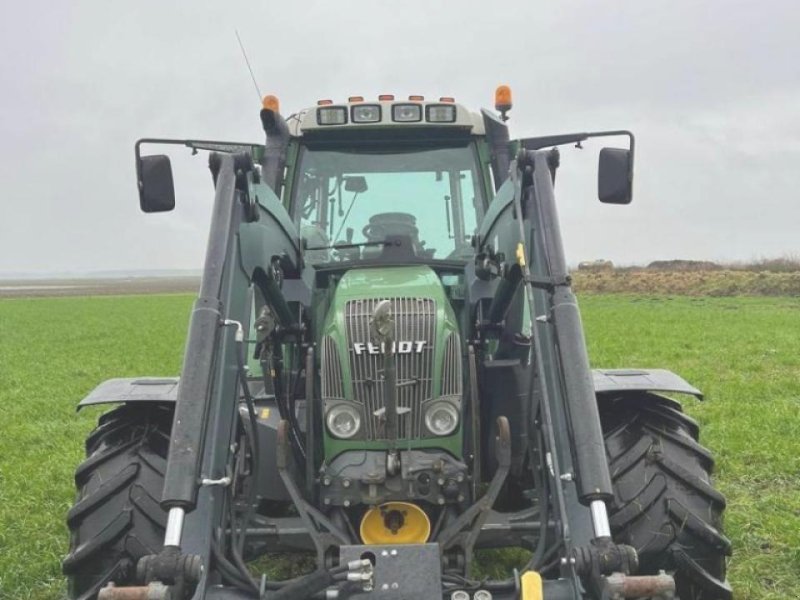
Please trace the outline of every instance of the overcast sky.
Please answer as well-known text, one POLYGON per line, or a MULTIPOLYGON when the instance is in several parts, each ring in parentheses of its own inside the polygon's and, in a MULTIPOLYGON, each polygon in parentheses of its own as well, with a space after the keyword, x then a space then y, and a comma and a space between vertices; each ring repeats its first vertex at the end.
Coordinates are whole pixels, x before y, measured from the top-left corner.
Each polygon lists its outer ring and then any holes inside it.
POLYGON ((595 195, 597 140, 582 150, 564 149, 557 191, 569 263, 602 257, 626 264, 673 258, 737 260, 800 254, 800 3, 793 0, 748 2, 683 0, 610 2, 567 0, 509 2, 412 0, 251 2, 18 2, 6 4, 0 30, 0 273, 192 268, 202 265, 212 193, 205 158, 178 151, 172 154, 179 208, 162 216, 140 214, 134 176, 133 143, 140 136, 154 136, 262 142, 258 100, 233 33, 238 28, 263 93, 277 94, 286 115, 326 97, 341 100, 352 94, 451 95, 472 109, 492 106, 494 86, 505 82, 513 87, 512 136, 628 128, 638 135, 634 203, 626 207, 599 205, 595 195))

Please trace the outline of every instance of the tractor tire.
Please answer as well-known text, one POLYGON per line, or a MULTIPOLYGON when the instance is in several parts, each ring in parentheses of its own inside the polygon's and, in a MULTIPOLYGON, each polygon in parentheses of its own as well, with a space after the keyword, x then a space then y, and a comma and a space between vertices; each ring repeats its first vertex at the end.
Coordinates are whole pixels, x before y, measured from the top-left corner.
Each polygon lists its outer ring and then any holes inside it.
POLYGON ((124 405, 101 416, 97 427, 86 440, 86 459, 77 469, 75 475, 77 498, 66 519, 71 535, 69 553, 61 565, 68 580, 69 599, 94 600, 101 588, 111 581, 120 584, 133 582, 138 558, 161 551, 166 523, 166 513, 160 506, 173 413, 173 405, 150 403, 124 405))
POLYGON ((710 477, 714 464, 711 453, 698 443, 699 425, 683 413, 679 403, 655 394, 627 394, 621 396, 599 397, 599 406, 615 497, 610 509, 610 524, 615 542, 630 545, 637 550, 640 563, 639 574, 654 574, 661 570, 674 573, 677 597, 683 600, 731 600, 732 592, 726 580, 726 559, 731 553, 731 542, 722 534, 722 514, 726 504, 724 496, 713 488, 710 477))

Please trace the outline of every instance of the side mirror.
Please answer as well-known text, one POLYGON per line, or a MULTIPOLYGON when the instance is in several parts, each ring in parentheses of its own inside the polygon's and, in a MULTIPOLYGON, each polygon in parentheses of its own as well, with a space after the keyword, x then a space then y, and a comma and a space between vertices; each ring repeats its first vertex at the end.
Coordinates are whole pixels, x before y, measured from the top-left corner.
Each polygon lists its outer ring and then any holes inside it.
POLYGON ((175 206, 175 196, 173 179, 169 157, 165 155, 141 156, 137 162, 137 174, 141 211, 148 213, 172 211, 175 206))
POLYGON ((602 148, 599 155, 598 180, 598 197, 601 202, 612 204, 629 204, 632 199, 633 168, 631 151, 627 149, 611 148, 602 148))
POLYGON ((366 192, 368 188, 366 180, 363 176, 349 176, 345 178, 345 191, 358 193, 362 193, 366 192))

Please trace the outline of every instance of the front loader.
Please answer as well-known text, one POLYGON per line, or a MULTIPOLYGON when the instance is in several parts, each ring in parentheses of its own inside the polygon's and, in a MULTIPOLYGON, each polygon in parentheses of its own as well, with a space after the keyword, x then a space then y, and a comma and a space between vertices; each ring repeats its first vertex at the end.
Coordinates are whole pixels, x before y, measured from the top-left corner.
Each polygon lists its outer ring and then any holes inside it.
POLYGON ((591 370, 562 244, 554 192, 560 146, 608 136, 627 139, 627 147, 600 150, 597 192, 602 203, 628 204, 632 193, 634 138, 627 130, 509 139, 510 89, 499 87, 494 112, 472 113, 449 97, 430 102, 419 96, 327 101, 283 118, 276 97, 266 96, 260 115, 266 144, 147 138, 135 146, 137 183, 143 212, 169 211, 176 205, 169 157, 143 154, 142 147, 161 144, 207 151, 215 194, 202 284, 193 308, 180 378, 110 379, 79 404, 122 403, 104 415, 86 443, 87 459, 76 469, 77 499, 67 518, 72 544, 63 565, 73 600, 264 599, 564 600, 633 598, 719 600, 732 598, 724 573, 731 546, 720 529, 725 500, 709 483, 714 459, 698 442, 698 426, 670 395, 702 396, 679 376, 664 370, 591 370), (522 548, 500 580, 480 575, 483 550, 522 548), (288 560, 310 565, 301 575, 282 577, 274 566, 288 560))

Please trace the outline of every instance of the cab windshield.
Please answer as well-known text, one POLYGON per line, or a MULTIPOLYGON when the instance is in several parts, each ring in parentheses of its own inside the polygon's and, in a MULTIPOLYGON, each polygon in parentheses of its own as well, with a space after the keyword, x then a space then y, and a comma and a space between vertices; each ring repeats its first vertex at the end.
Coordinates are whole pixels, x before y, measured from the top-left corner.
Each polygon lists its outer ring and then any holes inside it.
POLYGON ((472 255, 470 243, 483 212, 485 201, 475 148, 472 144, 451 147, 379 150, 375 148, 338 150, 304 147, 301 152, 291 206, 293 218, 298 225, 306 248, 306 260, 314 264, 358 260, 463 260, 472 255))

